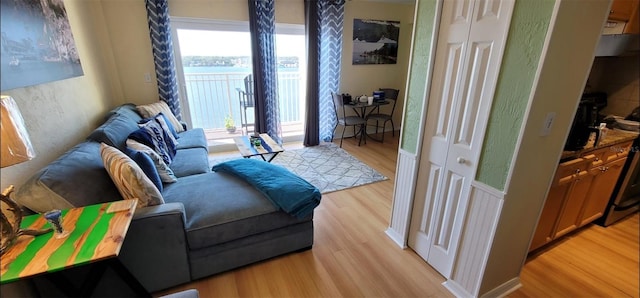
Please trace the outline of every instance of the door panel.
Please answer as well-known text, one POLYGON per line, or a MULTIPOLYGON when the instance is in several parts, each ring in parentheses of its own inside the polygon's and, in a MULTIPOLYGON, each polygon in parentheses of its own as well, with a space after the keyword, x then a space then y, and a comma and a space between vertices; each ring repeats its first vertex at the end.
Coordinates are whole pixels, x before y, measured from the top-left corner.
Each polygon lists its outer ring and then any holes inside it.
POLYGON ((430 91, 429 95, 421 162, 418 174, 418 182, 423 181, 429 184, 425 194, 416 193, 417 201, 424 198, 424 202, 416 202, 413 216, 420 216, 420 226, 414 226, 417 221, 412 221, 410 244, 412 248, 421 247, 420 255, 446 278, 451 274, 466 212, 471 181, 474 179, 489 112, 497 78, 514 0, 459 0, 455 1, 445 0, 443 4, 430 91), (417 241, 428 241, 428 243, 417 243, 417 241))

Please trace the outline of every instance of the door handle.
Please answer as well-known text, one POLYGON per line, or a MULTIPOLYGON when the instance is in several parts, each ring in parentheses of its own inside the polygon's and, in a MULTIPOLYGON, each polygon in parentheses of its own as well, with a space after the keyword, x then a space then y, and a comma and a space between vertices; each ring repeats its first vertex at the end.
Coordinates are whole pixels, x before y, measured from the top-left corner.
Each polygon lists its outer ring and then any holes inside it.
POLYGON ((457 157, 456 161, 460 164, 462 164, 466 163, 466 159, 462 157, 457 157))

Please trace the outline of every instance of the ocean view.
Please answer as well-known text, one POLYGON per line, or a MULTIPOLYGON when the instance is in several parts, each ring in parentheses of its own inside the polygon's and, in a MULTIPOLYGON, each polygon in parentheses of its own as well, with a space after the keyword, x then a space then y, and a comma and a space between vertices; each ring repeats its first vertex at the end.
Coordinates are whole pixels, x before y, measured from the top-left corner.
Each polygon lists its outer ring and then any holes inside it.
MULTIPOLYGON (((224 66, 223 66, 198 66, 194 67, 183 67, 185 73, 243 73, 249 74, 253 70, 249 67, 224 66)), ((279 67, 277 72, 297 72, 300 70, 297 68, 279 67)))
MULTIPOLYGON (((239 103, 239 93, 237 89, 245 90, 243 78, 253 71, 250 67, 220 66, 192 66, 184 68, 187 98, 189 102, 191 120, 194 127, 211 128, 224 128, 224 118, 229 115, 235 120, 237 126, 240 126, 240 117, 241 111, 239 103)), ((300 74, 298 68, 278 67, 278 95, 280 106, 280 116, 282 122, 292 122, 301 121, 301 114, 302 104, 300 99, 305 97, 301 94, 300 82, 304 74, 300 74)), ((253 122, 253 110, 247 112, 249 120, 253 122)))

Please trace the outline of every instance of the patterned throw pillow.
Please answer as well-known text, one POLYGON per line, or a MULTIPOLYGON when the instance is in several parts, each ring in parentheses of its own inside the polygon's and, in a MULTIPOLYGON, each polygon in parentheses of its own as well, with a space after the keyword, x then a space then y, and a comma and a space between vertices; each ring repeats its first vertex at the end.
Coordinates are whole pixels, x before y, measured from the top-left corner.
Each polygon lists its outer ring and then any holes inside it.
POLYGON ((160 113, 163 113, 167 117, 169 121, 177 133, 185 131, 182 125, 172 112, 166 102, 160 101, 155 103, 144 105, 140 105, 136 106, 137 111, 141 114, 143 118, 151 118, 155 116, 160 113))
POLYGON ((172 183, 177 181, 177 178, 172 170, 154 150, 147 146, 143 144, 132 139, 127 139, 126 144, 128 148, 142 152, 147 153, 153 162, 162 182, 167 183, 172 183))
POLYGON ((161 113, 152 118, 147 118, 140 121, 138 125, 140 127, 144 127, 145 124, 150 121, 153 121, 162 128, 164 140, 167 144, 169 148, 177 148, 178 142, 176 136, 177 135, 173 129, 171 125, 164 115, 161 113))
POLYGON ((155 116, 156 121, 164 128, 168 129, 173 137, 176 141, 176 144, 179 137, 179 136, 175 130, 175 129, 169 120, 163 113, 159 113, 159 114, 155 116))
POLYGON ((156 121, 148 121, 140 125, 141 128, 131 133, 128 138, 135 140, 150 147, 161 156, 164 162, 168 165, 170 165, 177 151, 177 149, 171 141, 166 141, 164 131, 156 121))
POLYGON ((140 207, 158 205, 164 203, 162 195, 140 168, 133 160, 119 150, 104 143, 101 143, 101 155, 105 168, 124 199, 137 199, 140 207))

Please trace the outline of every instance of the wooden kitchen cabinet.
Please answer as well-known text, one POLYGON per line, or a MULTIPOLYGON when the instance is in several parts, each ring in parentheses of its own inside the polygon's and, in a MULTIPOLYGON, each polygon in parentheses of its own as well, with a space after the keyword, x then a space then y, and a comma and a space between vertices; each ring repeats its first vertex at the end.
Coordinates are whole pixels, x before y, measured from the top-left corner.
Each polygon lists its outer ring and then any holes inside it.
POLYGON ((550 188, 548 196, 540 216, 539 222, 532 240, 530 248, 530 251, 540 247, 548 243, 553 240, 554 229, 558 218, 559 218, 561 209, 565 198, 571 186, 572 178, 570 177, 563 183, 558 185, 554 185, 550 188))
POLYGON ((578 226, 582 226, 592 222, 602 216, 608 203, 614 188, 617 182, 627 158, 625 157, 592 169, 591 168, 590 173, 593 177, 589 192, 584 202, 582 212, 578 226))
POLYGON ((560 216, 557 220, 557 225, 553 235, 553 239, 560 237, 578 228, 578 224, 580 217, 583 203, 590 190, 591 183, 594 177, 586 170, 577 174, 566 197, 565 197, 560 216))
POLYGON ((639 1, 635 0, 614 0, 611 5, 609 16, 608 18, 611 20, 626 21, 630 20, 634 7, 637 7, 636 3, 639 1))
POLYGON ((579 198, 579 193, 586 192, 583 188, 584 178, 589 176, 587 170, 588 165, 592 162, 593 157, 586 158, 577 158, 561 163, 558 168, 540 217, 539 222, 530 247, 530 251, 540 247, 550 242, 558 236, 559 218, 565 218, 562 223, 562 234, 569 231, 566 223, 567 219, 575 216, 574 224, 578 215, 571 210, 565 211, 566 207, 576 204, 576 199, 579 198))
POLYGON ((630 141, 594 150, 584 154, 580 157, 563 162, 558 167, 544 206, 535 232, 529 250, 532 251, 576 229, 585 225, 602 216, 625 163, 632 142, 630 141))
POLYGON ((640 23, 639 18, 640 0, 614 0, 611 5, 610 12, 608 18, 609 20, 627 22, 623 30, 623 34, 636 34, 640 33, 640 23))

